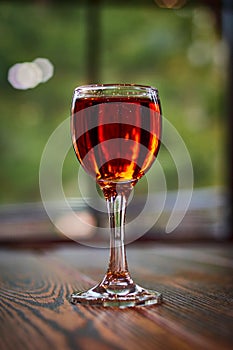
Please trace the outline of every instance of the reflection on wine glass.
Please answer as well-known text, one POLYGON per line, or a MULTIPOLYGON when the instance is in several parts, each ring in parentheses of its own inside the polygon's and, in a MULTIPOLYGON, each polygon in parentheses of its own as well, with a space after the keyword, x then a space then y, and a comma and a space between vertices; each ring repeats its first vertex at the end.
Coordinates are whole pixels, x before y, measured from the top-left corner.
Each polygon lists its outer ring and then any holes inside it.
POLYGON ((161 126, 161 107, 157 89, 147 86, 128 84, 105 84, 101 85, 89 85, 78 87, 74 92, 72 106, 71 129, 73 146, 77 157, 85 171, 94 178, 102 190, 107 203, 110 226, 110 259, 107 271, 102 281, 97 285, 85 292, 74 292, 71 296, 71 302, 92 305, 122 307, 127 307, 157 304, 161 303, 162 297, 160 293, 145 289, 134 283, 128 269, 124 242, 125 216, 128 199, 131 191, 137 182, 149 169, 155 160, 160 146, 161 126))

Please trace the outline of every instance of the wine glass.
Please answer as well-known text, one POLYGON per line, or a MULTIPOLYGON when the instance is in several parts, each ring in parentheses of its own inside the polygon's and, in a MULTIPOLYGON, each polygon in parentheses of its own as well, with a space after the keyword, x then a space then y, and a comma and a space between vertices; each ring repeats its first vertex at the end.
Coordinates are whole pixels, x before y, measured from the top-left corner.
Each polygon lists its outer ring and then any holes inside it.
POLYGON ((99 84, 77 87, 74 92, 72 104, 71 129, 73 147, 79 161, 86 172, 94 178, 102 190, 107 203, 110 228, 110 259, 107 271, 102 281, 91 289, 83 292, 74 292, 71 296, 71 302, 91 305, 117 307, 121 308, 146 305, 158 304, 162 303, 162 295, 158 292, 144 289, 135 283, 129 273, 124 242, 125 230, 125 216, 128 198, 137 181, 147 172, 155 160, 160 146, 161 124, 161 107, 157 89, 149 86, 130 84, 99 84))

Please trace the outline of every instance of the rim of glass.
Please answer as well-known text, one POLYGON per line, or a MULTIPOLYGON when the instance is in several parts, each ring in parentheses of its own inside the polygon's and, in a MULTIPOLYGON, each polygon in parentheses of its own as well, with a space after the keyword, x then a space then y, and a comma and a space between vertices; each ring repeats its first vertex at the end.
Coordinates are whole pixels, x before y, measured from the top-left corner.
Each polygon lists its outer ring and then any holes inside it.
POLYGON ((132 84, 128 84, 116 83, 114 84, 96 84, 84 85, 76 87, 74 91, 74 94, 78 94, 79 97, 102 96, 106 97, 107 96, 128 96, 126 95, 135 96, 147 96, 153 93, 157 94, 158 96, 158 89, 154 87, 148 85, 132 84))

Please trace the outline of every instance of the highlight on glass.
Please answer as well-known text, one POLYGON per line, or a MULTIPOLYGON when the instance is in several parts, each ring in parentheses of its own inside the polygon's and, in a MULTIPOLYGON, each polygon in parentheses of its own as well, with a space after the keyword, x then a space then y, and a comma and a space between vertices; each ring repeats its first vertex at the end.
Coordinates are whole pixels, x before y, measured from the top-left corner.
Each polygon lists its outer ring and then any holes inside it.
POLYGON ((101 282, 87 291, 81 291, 73 292, 70 299, 72 303, 79 303, 87 305, 107 306, 120 308, 158 304, 162 303, 162 296, 159 292, 145 289, 134 282, 129 272, 124 241, 125 233, 125 221, 128 198, 133 188, 141 177, 148 171, 154 162, 159 151, 161 134, 161 105, 157 89, 149 86, 130 84, 103 84, 101 85, 87 85, 76 88, 73 95, 71 121, 71 132, 74 151, 82 167, 96 182, 103 192, 107 205, 110 228, 110 256, 108 268, 101 282))

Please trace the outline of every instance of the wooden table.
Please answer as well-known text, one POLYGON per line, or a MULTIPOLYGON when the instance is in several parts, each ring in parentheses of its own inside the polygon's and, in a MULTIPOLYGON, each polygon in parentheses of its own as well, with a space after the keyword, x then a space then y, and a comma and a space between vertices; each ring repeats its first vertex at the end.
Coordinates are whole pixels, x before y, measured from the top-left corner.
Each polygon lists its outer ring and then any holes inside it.
POLYGON ((100 280, 105 271, 108 259, 108 250, 81 247, 76 245, 60 245, 52 248, 24 249, 2 248, 0 252, 0 350, 36 349, 40 350, 67 349, 114 349, 212 349, 233 349, 233 273, 232 246, 220 244, 210 245, 153 245, 138 245, 127 248, 128 261, 132 276, 139 284, 163 292, 164 303, 159 306, 120 309, 72 305, 68 300, 71 291, 88 287, 100 280))

